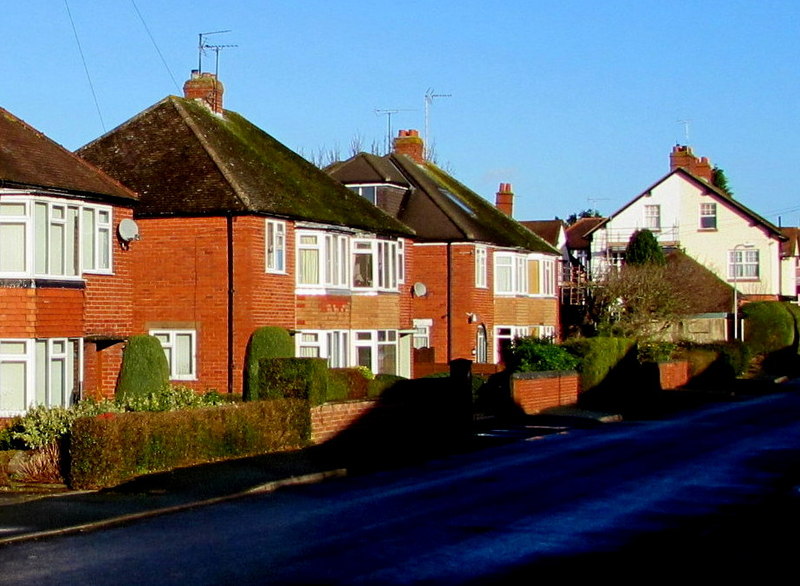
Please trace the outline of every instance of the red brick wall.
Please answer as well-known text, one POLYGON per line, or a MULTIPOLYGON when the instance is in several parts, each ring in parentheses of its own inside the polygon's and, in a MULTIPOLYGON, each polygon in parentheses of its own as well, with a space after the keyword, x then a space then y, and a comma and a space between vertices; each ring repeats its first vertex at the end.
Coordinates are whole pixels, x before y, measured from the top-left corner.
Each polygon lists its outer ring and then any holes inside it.
POLYGON ((575 404, 577 401, 579 385, 579 374, 571 372, 567 373, 555 372, 551 373, 534 373, 516 374, 511 377, 512 395, 513 399, 523 410, 527 414, 534 414, 551 407, 575 404))
POLYGON ((688 361, 674 361, 668 362, 658 363, 660 382, 661 389, 673 389, 681 387, 687 384, 690 378, 688 361))
POLYGON ((116 238, 116 226, 124 219, 132 217, 132 210, 125 208, 115 207, 113 213, 115 230, 112 239, 113 256, 112 261, 113 275, 85 274, 86 285, 85 296, 85 331, 87 335, 95 335, 109 337, 127 337, 132 333, 133 321, 133 293, 134 263, 141 259, 141 241, 133 241, 128 245, 121 244, 116 238))
POLYGON ((362 416, 375 407, 376 402, 369 400, 326 404, 311 408, 311 436, 312 442, 318 444, 330 439, 351 425, 362 416))

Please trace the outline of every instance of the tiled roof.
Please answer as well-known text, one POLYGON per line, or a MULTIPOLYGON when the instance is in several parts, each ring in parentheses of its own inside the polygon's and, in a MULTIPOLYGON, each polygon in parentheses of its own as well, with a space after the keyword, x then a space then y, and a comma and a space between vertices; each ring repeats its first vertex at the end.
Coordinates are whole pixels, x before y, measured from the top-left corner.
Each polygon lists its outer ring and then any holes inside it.
POLYGON ((520 221, 521 224, 542 238, 553 246, 557 247, 559 243, 559 239, 563 225, 561 220, 556 219, 554 220, 538 220, 520 221))
POLYGON ((673 251, 667 254, 668 278, 672 279, 676 287, 686 290, 686 297, 691 301, 685 311, 690 314, 717 313, 726 313, 732 311, 733 295, 733 288, 709 269, 681 251, 673 251))
POLYGON ((235 112, 226 111, 220 116, 192 100, 170 96, 80 150, 79 154, 140 192, 141 204, 136 213, 141 217, 246 214, 252 213, 345 226, 377 232, 409 235, 414 232, 395 219, 374 207, 235 112))
POLYGON ((398 214, 398 219, 415 230, 419 241, 476 241, 539 252, 559 254, 555 248, 513 219, 505 215, 491 203, 459 182, 449 174, 430 162, 418 164, 406 155, 393 153, 382 157, 361 153, 348 160, 331 166, 327 170, 336 179, 346 184, 387 183, 407 188, 408 192, 398 214))
POLYGON ((95 198, 104 199, 110 197, 128 200, 136 200, 136 194, 30 126, 4 109, 0 108, 0 186, 48 189, 95 198))
POLYGON ((596 226, 605 221, 606 218, 598 217, 577 218, 576 222, 566 228, 567 246, 570 250, 581 249, 588 249, 590 246, 590 241, 586 236, 589 231, 593 230, 596 226))
POLYGON ((782 234, 788 239, 781 243, 781 257, 796 256, 800 256, 800 228, 794 227, 780 227, 782 234))

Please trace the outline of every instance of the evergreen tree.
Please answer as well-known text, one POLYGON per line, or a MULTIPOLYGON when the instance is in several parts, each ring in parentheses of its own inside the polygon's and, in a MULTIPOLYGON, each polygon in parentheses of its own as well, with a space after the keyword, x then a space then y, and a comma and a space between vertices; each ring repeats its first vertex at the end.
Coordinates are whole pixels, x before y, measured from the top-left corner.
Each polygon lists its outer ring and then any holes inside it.
POLYGON ((644 229, 635 231, 626 247, 625 256, 625 263, 631 265, 645 265, 652 264, 662 266, 666 263, 665 255, 655 236, 650 230, 644 229))
POLYGON ((712 171, 712 184, 719 189, 728 195, 728 196, 733 197, 733 192, 729 187, 727 178, 723 170, 718 167, 714 167, 712 171))

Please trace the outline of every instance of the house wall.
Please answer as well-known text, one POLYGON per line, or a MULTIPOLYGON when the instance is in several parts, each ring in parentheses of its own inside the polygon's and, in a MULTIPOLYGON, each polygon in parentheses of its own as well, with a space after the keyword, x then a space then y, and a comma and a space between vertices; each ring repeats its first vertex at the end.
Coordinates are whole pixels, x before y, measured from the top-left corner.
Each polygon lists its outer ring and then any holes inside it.
POLYGON ((553 326, 558 332, 559 318, 558 296, 495 296, 494 288, 493 252, 497 247, 487 246, 487 288, 475 287, 475 243, 430 244, 422 243, 414 247, 415 262, 414 270, 415 278, 427 286, 427 295, 413 299, 414 319, 432 319, 431 338, 434 356, 427 356, 432 362, 443 363, 460 358, 474 360, 478 327, 484 326, 487 332, 488 358, 491 363, 495 361, 494 327, 498 325, 527 327, 540 325, 553 326), (448 266, 450 272, 451 294, 448 301, 448 266), (448 328, 448 311, 453 320, 448 328))
POLYGON ((623 250, 634 232, 645 227, 645 205, 659 205, 661 214, 661 230, 655 233, 662 246, 680 246, 686 253, 727 282, 732 283, 728 276, 728 252, 738 244, 751 243, 759 250, 760 268, 760 278, 748 281, 741 279, 736 282, 741 293, 757 295, 777 295, 781 289, 781 277, 779 263, 779 241, 762 228, 754 225, 750 219, 724 201, 721 197, 708 193, 681 175, 673 174, 657 185, 646 195, 638 199, 622 210, 594 235, 592 243, 593 271, 603 270, 607 251, 611 249, 623 250), (705 230, 700 228, 700 205, 705 202, 716 203, 717 217, 717 230, 705 230))

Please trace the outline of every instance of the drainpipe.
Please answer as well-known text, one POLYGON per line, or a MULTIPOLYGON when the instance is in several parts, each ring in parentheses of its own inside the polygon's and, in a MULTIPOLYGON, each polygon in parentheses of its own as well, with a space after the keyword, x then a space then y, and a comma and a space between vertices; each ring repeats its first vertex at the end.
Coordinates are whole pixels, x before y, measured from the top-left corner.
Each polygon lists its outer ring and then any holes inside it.
POLYGON ((447 281, 446 311, 447 321, 447 334, 448 338, 447 351, 447 361, 448 365, 452 359, 453 342, 452 311, 452 297, 453 293, 452 286, 452 261, 451 257, 452 253, 452 245, 449 241, 447 244, 447 257, 446 261, 447 281))
POLYGON ((227 245, 227 354, 227 379, 228 393, 233 394, 234 374, 234 322, 234 262, 233 239, 233 216, 229 213, 226 217, 227 245))

